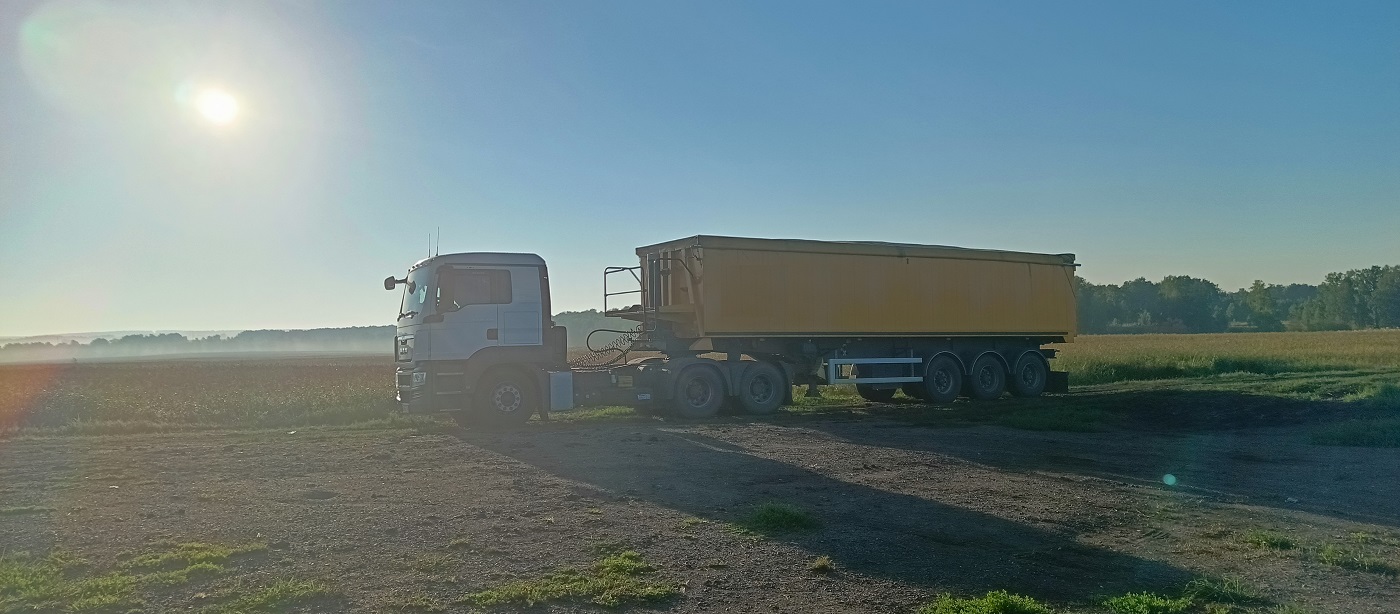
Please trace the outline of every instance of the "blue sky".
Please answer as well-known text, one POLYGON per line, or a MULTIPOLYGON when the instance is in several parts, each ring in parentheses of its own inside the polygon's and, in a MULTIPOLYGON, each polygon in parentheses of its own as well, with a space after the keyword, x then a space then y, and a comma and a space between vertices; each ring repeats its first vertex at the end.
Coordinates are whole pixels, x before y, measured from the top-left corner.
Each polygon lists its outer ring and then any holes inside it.
POLYGON ((1400 261, 1400 3, 1173 2, 1169 3, 559 2, 202 2, 45 3, 21 0, 0 8, 0 336, 100 330, 294 328, 391 323, 398 298, 378 285, 424 254, 427 236, 441 225, 443 251, 537 252, 550 262, 557 309, 598 307, 602 267, 633 262, 635 246, 697 234, 911 242, 1078 254, 1084 277, 1099 283, 1189 273, 1234 289, 1254 280, 1317 283, 1326 272, 1400 261), (191 99, 213 87, 238 101, 238 117, 224 126, 204 121, 191 99))

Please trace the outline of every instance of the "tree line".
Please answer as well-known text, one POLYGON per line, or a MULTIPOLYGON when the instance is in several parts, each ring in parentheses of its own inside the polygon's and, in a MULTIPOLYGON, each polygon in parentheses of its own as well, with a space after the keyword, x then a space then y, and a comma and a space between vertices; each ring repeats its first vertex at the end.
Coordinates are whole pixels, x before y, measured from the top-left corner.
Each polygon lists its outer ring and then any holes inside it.
POLYGON ((1119 284, 1096 285, 1076 277, 1079 326, 1081 333, 1195 333, 1232 331, 1335 330, 1400 327, 1400 266, 1374 266, 1369 268, 1328 274, 1320 285, 1297 284, 1279 285, 1256 280, 1250 287, 1228 292, 1208 280, 1184 276, 1167 276, 1157 283, 1141 278, 1119 284))

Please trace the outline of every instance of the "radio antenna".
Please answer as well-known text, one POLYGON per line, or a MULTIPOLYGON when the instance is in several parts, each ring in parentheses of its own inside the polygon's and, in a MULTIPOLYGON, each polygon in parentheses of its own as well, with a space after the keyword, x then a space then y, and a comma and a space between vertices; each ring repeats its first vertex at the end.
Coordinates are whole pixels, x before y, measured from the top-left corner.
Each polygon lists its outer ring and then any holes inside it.
POLYGON ((440 224, 437 228, 437 249, 434 253, 434 256, 440 255, 440 224))

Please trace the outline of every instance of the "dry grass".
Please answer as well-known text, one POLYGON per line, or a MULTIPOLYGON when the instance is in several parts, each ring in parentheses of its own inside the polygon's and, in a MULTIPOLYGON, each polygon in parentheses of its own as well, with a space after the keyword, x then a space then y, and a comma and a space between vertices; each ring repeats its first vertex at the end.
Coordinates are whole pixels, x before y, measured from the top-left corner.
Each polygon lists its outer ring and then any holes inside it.
POLYGON ((1073 343, 1052 346, 1062 351, 1054 363, 1056 369, 1069 371, 1075 385, 1099 384, 1119 381, 1197 377, 1239 372, 1263 374, 1400 368, 1400 330, 1370 330, 1363 331, 1199 334, 1109 335, 1080 336, 1073 343))

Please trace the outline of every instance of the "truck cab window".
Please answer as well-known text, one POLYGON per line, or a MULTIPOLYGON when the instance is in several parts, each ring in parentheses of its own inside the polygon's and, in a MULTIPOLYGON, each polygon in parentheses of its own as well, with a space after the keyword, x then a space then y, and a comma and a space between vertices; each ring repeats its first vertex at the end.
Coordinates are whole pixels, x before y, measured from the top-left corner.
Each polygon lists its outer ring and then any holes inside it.
POLYGON ((512 290, 509 270, 459 269, 451 269, 441 272, 436 297, 436 306, 439 313, 457 310, 467 305, 482 304, 508 304, 512 302, 512 290))

